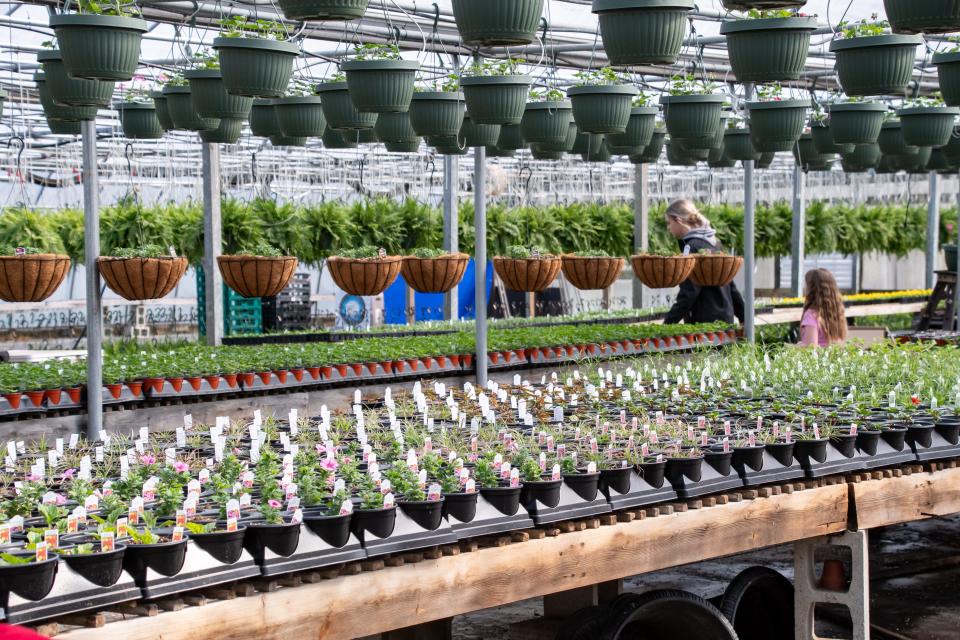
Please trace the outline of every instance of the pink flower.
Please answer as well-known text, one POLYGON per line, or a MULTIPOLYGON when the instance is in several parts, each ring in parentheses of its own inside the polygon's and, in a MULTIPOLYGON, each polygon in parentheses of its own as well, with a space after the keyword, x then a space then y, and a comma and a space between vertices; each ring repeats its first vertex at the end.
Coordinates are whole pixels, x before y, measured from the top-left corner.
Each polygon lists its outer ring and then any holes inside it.
POLYGON ((25 477, 27 481, 32 482, 40 480, 40 476, 35 474, 29 474, 25 477))
POLYGON ((55 495, 56 505, 61 506, 65 504, 67 500, 66 496, 58 493, 56 494, 55 495))
POLYGON ((65 470, 62 475, 63 480, 69 480, 73 478, 76 472, 76 469, 71 468, 66 470, 65 470))
POLYGON ((282 505, 280 501, 273 499, 268 500, 268 504, 271 508, 275 509, 279 509, 282 505))
POLYGON ((149 454, 144 454, 139 457, 140 464, 150 465, 155 464, 156 460, 154 456, 149 454))
POLYGON ((173 466, 175 472, 179 473, 183 473, 189 471, 189 465, 182 461, 176 461, 173 466))
POLYGON ((320 467, 328 471, 333 472, 338 468, 338 464, 335 458, 326 458, 320 463, 320 467))

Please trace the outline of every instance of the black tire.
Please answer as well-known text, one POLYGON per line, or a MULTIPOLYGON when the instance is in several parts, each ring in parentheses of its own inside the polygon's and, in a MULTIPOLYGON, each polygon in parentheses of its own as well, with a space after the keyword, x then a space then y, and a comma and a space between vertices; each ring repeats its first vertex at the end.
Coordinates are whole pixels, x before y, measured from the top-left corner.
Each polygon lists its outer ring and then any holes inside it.
POLYGON ((705 600, 689 592, 669 589, 648 592, 630 599, 622 599, 619 609, 610 615, 600 634, 594 636, 600 640, 675 640, 679 638, 695 638, 699 640, 738 640, 736 633, 730 623, 718 609, 705 600))
POLYGON ((733 580, 724 593, 720 607, 721 612, 729 620, 741 640, 765 640, 771 638, 791 638, 794 632, 794 586, 788 579, 778 572, 767 567, 755 566, 744 570, 733 580))
POLYGON ((611 614, 610 608, 606 606, 591 606, 580 610, 567 619, 557 635, 555 640, 595 640, 611 614))

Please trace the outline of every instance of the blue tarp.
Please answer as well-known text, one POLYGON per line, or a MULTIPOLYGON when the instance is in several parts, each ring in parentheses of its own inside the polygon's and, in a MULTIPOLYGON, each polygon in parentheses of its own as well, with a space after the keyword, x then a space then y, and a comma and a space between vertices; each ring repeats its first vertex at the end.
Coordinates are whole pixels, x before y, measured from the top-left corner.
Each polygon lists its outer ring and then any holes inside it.
MULTIPOLYGON (((407 286, 401 274, 393 285, 384 292, 385 324, 406 324, 406 313, 405 308, 407 286)), ((475 272, 473 259, 471 258, 462 281, 458 287, 459 305, 459 318, 466 320, 475 319, 475 272)), ((443 320, 443 294, 426 294, 415 293, 416 321, 432 321, 443 320)), ((487 262, 486 299, 491 295, 493 276, 492 262, 487 262)))

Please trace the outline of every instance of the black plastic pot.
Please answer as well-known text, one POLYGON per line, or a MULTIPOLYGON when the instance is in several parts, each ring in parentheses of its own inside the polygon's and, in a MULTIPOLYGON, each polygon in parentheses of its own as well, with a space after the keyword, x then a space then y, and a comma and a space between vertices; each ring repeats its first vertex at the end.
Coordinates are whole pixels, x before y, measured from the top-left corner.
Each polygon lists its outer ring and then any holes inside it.
POLYGON ((394 529, 396 520, 396 507, 373 509, 354 509, 351 525, 354 532, 360 535, 363 531, 367 531, 379 538, 385 538, 391 535, 394 529))
POLYGON ((243 541, 243 545, 257 561, 262 561, 266 548, 279 556, 288 557, 295 552, 299 543, 300 531, 300 524, 289 523, 275 524, 267 524, 262 521, 248 524, 243 541))
POLYGON ((701 478, 702 470, 703 456, 696 457, 674 458, 667 457, 665 473, 667 479, 674 483, 682 481, 682 477, 693 482, 698 482, 701 478))
POLYGON ((605 491, 613 490, 620 494, 627 493, 630 489, 633 470, 630 466, 611 469, 602 469, 600 472, 600 487, 605 491))
POLYGON ((856 451, 857 436, 847 433, 843 433, 833 436, 830 440, 833 447, 845 457, 849 458, 854 456, 856 451))
POLYGON ((352 514, 346 514, 326 515, 319 511, 314 512, 304 511, 303 524, 328 544, 336 548, 341 548, 347 544, 350 538, 352 514))
POLYGON ((504 515, 511 516, 515 515, 519 508, 520 501, 521 487, 514 487, 503 486, 499 487, 481 487, 480 492, 484 499, 488 502, 504 515))
POLYGON ((905 445, 905 438, 908 430, 904 427, 896 426, 887 426, 881 432, 881 436, 886 443, 897 451, 901 451, 905 445))
POLYGON ((763 466, 763 454, 765 449, 765 445, 758 445, 753 447, 748 446, 742 447, 735 447, 732 451, 732 465, 738 472, 742 472, 748 468, 754 471, 760 471, 763 466))
POLYGON ((932 424, 912 424, 907 426, 906 442, 912 446, 916 445, 923 448, 930 447, 932 443, 932 437, 934 429, 932 424))
POLYGON ((563 482, 575 492, 579 497, 588 502, 593 501, 597 496, 599 489, 600 471, 593 473, 582 473, 563 475, 563 482))
POLYGON ((797 460, 802 464, 806 464, 821 463, 825 461, 827 456, 827 448, 829 440, 825 438, 819 439, 799 440, 794 443, 794 454, 797 460))
POLYGON ((943 421, 935 425, 935 429, 937 433, 951 444, 956 445, 960 440, 960 423, 943 421))
MULTIPOLYGON (((35 601, 44 598, 52 589, 58 567, 58 555, 49 553, 48 560, 40 562, 32 561, 27 564, 0 566, 0 592, 10 591, 28 600, 35 601)), ((23 557, 32 557, 34 552, 16 553, 12 555, 23 557)))
POLYGON ((188 540, 185 538, 179 541, 164 542, 156 544, 131 544, 127 546, 123 559, 123 566, 132 576, 140 576, 149 568, 164 576, 170 577, 179 573, 184 564, 188 540))
POLYGON ((711 450, 707 449, 704 453, 705 461, 715 470, 721 475, 725 476, 730 475, 733 455, 733 451, 711 450))
POLYGON ((639 473, 645 482, 651 486, 658 488, 662 487, 665 479, 666 464, 666 460, 658 462, 646 462, 638 464, 638 469, 639 473))
POLYGON ((524 481, 522 485, 521 494, 521 502, 525 505, 534 505, 535 501, 552 508, 559 505, 562 480, 542 480, 540 481, 524 481))
POLYGON ((431 501, 406 501, 402 500, 397 503, 402 512, 423 528, 430 531, 438 529, 442 521, 444 497, 439 500, 431 501))
POLYGON ((126 544, 116 543, 113 551, 94 553, 81 555, 63 554, 60 557, 71 569, 92 583, 102 587, 109 587, 115 584, 122 574, 126 544))
POLYGON ((472 522, 476 515, 477 501, 479 494, 476 492, 469 493, 463 492, 444 494, 443 509, 443 516, 452 516, 461 522, 467 523, 472 522))
POLYGON ((876 455, 877 448, 881 437, 881 432, 877 430, 872 430, 860 429, 856 436, 856 448, 870 456, 876 455))
POLYGON ((779 442, 775 443, 767 443, 764 449, 772 455, 779 463, 785 466, 790 466, 793 462, 793 457, 795 446, 794 442, 779 442))
POLYGON ((188 534, 198 547, 222 563, 227 564, 234 564, 241 558, 247 526, 238 526, 237 531, 218 531, 201 534, 188 534))

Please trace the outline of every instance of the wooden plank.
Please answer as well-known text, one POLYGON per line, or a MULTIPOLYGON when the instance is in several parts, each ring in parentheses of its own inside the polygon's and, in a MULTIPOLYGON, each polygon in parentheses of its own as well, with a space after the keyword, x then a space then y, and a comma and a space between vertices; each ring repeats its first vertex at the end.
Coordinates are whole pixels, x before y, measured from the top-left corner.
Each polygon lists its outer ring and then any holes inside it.
POLYGON ((879 480, 872 480, 850 485, 855 505, 857 527, 861 530, 927 518, 931 516, 942 516, 960 512, 960 469, 945 469, 930 473, 917 473, 879 480))
POLYGON ((133 619, 94 630, 80 629, 61 635, 70 640, 136 640, 157 638, 161 628, 163 640, 244 640, 285 640, 294 636, 335 640, 366 636, 530 598, 578 588, 669 567, 842 531, 847 527, 848 487, 839 485, 754 501, 745 501, 720 508, 694 510, 667 517, 649 518, 512 545, 408 564, 385 571, 364 573, 270 593, 261 593, 243 600, 211 602, 205 607, 161 614, 159 619, 133 619))

